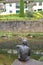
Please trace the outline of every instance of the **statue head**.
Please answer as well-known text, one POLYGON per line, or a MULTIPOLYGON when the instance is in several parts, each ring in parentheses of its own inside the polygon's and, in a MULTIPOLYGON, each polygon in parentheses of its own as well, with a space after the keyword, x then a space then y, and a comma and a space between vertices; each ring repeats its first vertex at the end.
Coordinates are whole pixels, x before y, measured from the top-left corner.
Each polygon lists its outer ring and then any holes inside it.
POLYGON ((22 41, 23 46, 24 45, 27 45, 27 39, 24 38, 22 41))

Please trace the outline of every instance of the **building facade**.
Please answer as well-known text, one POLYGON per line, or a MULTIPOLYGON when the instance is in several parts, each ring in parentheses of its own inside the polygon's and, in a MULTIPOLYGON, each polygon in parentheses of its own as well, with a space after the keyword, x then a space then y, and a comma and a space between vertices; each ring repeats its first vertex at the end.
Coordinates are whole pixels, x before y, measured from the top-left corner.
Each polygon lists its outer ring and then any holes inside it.
MULTIPOLYGON (((1 3, 1 5, 2 7, 3 5, 2 10, 0 14, 16 14, 17 12, 17 15, 20 11, 20 3, 18 2, 16 3, 1 3)), ((24 12, 27 12, 25 11, 29 9, 28 8, 26 4, 25 4, 24 8, 24 12)))
MULTIPOLYGON (((17 12, 17 15, 20 11, 20 4, 19 0, 8 0, 5 2, 0 2, 0 15, 1 15, 5 14, 3 15, 8 14, 16 14, 17 12)), ((43 1, 38 2, 40 1, 35 1, 30 3, 32 4, 31 7, 32 11, 43 11, 43 1)), ((27 2, 28 3, 24 3, 24 12, 25 14, 27 10, 28 12, 30 5, 29 6, 30 2, 27 0, 26 0, 27 2)))
POLYGON ((43 11, 43 2, 34 2, 33 9, 33 11, 43 11))

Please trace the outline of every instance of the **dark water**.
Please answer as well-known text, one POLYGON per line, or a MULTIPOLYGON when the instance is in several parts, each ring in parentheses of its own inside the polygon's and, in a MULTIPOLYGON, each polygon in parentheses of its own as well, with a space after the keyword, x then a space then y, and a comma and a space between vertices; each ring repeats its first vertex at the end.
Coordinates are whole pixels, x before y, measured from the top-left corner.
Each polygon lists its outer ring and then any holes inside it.
MULTIPOLYGON (((15 49, 17 44, 22 44, 22 41, 20 40, 16 40, 18 39, 14 40, 13 39, 8 41, 4 40, 2 40, 7 42, 0 42, 0 48, 9 49, 15 49)), ((37 39, 39 40, 33 39, 32 40, 28 40, 28 45, 31 49, 36 50, 43 50, 43 40, 37 39)))

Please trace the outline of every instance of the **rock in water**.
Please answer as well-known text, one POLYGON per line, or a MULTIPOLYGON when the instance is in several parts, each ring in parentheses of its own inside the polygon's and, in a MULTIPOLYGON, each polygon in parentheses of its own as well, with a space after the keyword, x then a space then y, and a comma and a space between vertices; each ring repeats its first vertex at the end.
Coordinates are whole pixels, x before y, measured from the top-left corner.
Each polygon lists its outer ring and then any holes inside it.
POLYGON ((23 61, 19 61, 17 58, 11 65, 43 65, 43 62, 42 62, 32 59, 29 60, 24 62, 23 61))

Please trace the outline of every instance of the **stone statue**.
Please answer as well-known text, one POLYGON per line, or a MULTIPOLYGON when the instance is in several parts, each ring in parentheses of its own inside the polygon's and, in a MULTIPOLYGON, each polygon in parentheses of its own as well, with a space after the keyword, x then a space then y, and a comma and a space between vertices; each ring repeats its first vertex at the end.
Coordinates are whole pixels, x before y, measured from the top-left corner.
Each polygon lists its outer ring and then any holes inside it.
POLYGON ((18 45, 16 46, 18 54, 18 59, 21 61, 26 61, 30 59, 30 49, 27 44, 27 41, 23 41, 21 45, 18 45))
POLYGON ((34 59, 30 59, 30 52, 31 51, 30 48, 28 47, 28 45, 27 45, 27 41, 23 41, 21 45, 18 45, 16 47, 17 48, 17 52, 18 52, 18 59, 14 60, 14 62, 11 65, 43 65, 43 62, 41 62, 34 59), (18 60, 18 59, 20 59, 18 60), (21 62, 21 61, 23 61, 21 62), (26 61, 24 62, 24 61, 26 61), (20 60, 20 61, 19 61, 20 60))

